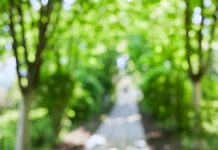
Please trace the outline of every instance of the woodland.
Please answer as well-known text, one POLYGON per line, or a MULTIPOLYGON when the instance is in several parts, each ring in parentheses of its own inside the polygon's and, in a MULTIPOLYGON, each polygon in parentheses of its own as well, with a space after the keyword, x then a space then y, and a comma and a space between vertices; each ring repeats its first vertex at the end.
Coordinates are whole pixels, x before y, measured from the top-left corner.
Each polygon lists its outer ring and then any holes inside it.
POLYGON ((212 0, 77 0, 0 0, 0 75, 5 77, 0 79, 0 150, 47 150, 60 143, 60 136, 92 120, 98 120, 102 114, 107 114, 115 102, 115 94, 116 76, 122 71, 129 75, 136 77, 137 86, 143 92, 143 98, 138 104, 142 115, 150 114, 162 128, 172 131, 180 144, 181 149, 216 150, 218 146, 218 65, 218 0, 212 0), (2 66, 11 59, 14 64, 14 74, 15 78, 8 88, 6 94, 2 94, 3 82, 9 82, 9 76, 13 73, 3 74, 2 66), (120 68, 118 63, 120 59, 125 59, 124 63, 120 68))

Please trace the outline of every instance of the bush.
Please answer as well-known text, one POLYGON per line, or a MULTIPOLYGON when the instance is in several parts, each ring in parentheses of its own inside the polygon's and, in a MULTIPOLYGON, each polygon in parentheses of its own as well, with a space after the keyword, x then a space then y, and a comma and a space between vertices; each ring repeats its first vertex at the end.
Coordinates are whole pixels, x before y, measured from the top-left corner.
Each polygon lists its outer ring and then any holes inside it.
MULTIPOLYGON (((46 123, 49 123, 51 128, 51 134, 52 132, 54 143, 58 137, 61 127, 61 121, 64 115, 65 110, 68 105, 71 98, 72 98, 72 94, 74 86, 74 81, 71 76, 67 73, 63 71, 59 70, 57 70, 57 71, 50 75, 45 74, 41 77, 40 84, 38 88, 38 105, 47 109, 48 111, 47 118, 48 116, 49 122, 46 123)), ((42 135, 38 135, 39 137, 44 136, 42 135)))
POLYGON ((151 69, 144 75, 142 84, 141 85, 144 95, 144 99, 142 102, 143 106, 143 110, 151 113, 158 119, 166 124, 166 123, 172 127, 174 127, 180 130, 186 129, 190 126, 188 121, 189 116, 188 114, 190 110, 190 93, 188 87, 188 82, 185 74, 178 70, 174 70, 160 66, 161 67, 156 67, 151 69))

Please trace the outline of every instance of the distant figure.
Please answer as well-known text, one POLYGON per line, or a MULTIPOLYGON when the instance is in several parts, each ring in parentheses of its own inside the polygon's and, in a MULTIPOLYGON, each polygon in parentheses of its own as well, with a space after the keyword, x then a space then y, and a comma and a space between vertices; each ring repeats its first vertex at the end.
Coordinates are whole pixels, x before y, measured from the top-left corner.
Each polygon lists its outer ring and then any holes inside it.
POLYGON ((127 93, 129 88, 128 86, 125 86, 123 90, 126 94, 127 93))

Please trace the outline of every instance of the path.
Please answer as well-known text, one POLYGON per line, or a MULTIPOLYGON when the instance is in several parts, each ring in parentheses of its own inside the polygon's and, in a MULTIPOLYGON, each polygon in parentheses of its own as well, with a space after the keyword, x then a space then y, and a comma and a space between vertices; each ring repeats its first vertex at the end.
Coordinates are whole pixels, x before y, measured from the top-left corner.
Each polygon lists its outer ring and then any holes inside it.
POLYGON ((86 150, 150 150, 150 149, 146 142, 143 127, 141 121, 141 117, 138 111, 137 101, 139 97, 140 93, 134 86, 133 82, 131 78, 126 76, 118 83, 117 92, 117 99, 116 103, 109 116, 105 120, 95 133, 95 134, 90 137, 86 144, 86 150))

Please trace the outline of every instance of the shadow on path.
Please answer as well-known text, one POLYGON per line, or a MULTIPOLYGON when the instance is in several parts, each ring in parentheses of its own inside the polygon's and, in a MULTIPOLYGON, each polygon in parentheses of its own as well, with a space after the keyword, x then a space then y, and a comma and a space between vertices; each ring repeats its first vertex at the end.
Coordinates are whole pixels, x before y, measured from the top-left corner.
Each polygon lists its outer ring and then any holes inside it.
POLYGON ((142 121, 145 129, 145 133, 146 135, 147 141, 151 149, 152 150, 182 150, 180 142, 179 144, 179 139, 177 134, 176 131, 164 128, 159 125, 158 124, 150 114, 143 114, 142 121))

